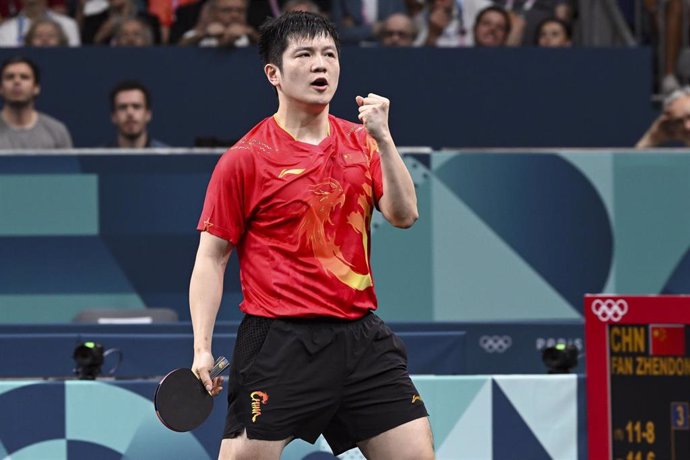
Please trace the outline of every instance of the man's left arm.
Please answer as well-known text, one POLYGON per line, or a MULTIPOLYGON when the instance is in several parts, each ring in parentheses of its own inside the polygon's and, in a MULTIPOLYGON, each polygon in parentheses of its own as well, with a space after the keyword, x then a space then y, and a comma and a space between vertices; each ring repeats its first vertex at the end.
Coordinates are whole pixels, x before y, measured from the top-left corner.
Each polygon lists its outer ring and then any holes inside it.
POLYGON ((363 123, 370 136, 376 141, 380 154, 384 193, 378 203, 379 208, 386 220, 396 227, 405 228, 411 227, 418 218, 417 201, 414 183, 396 147, 388 126, 388 116, 390 101, 384 97, 371 93, 365 97, 357 96, 356 101, 359 107, 359 118, 363 123))

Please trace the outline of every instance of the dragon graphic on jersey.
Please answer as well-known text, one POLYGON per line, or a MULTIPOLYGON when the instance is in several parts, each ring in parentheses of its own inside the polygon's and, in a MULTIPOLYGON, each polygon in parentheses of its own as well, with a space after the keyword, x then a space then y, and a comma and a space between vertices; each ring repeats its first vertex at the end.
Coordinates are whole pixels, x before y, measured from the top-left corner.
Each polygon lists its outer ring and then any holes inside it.
POLYGON ((337 181, 330 179, 325 182, 311 186, 312 197, 308 201, 309 207, 299 227, 299 237, 308 239, 314 252, 315 257, 326 271, 330 273, 343 283, 353 289, 361 291, 373 285, 372 279, 369 268, 367 221, 371 214, 371 208, 366 197, 371 196, 371 186, 363 185, 363 192, 357 199, 358 211, 349 213, 347 220, 352 229, 361 236, 366 261, 367 273, 359 273, 355 271, 352 264, 346 260, 340 248, 335 242, 335 235, 327 235, 326 224, 332 224, 331 217, 332 212, 345 204, 345 194, 342 187, 337 181))

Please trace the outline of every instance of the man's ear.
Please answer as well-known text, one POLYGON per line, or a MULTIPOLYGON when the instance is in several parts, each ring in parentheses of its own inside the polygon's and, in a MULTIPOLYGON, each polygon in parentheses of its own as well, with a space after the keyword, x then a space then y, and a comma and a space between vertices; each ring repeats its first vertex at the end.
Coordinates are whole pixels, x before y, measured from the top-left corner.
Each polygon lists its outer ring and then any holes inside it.
POLYGON ((277 87, 279 83, 280 79, 280 69, 276 65, 272 64, 265 64, 264 71, 266 76, 269 82, 272 86, 277 87))
POLYGON ((34 97, 36 97, 40 94, 41 90, 41 89, 40 85, 35 85, 34 88, 33 93, 34 97))

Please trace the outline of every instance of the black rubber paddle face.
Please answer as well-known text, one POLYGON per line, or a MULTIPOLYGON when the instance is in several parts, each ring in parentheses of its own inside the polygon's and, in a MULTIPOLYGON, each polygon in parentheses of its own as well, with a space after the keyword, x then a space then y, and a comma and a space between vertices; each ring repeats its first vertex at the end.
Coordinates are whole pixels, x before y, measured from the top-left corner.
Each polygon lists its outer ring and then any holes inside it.
POLYGON ((187 432, 199 426, 209 415, 213 406, 213 399, 206 390, 202 383, 189 368, 181 368, 171 372, 162 379, 157 388, 154 398, 156 413, 161 422, 169 429, 179 432, 187 432))

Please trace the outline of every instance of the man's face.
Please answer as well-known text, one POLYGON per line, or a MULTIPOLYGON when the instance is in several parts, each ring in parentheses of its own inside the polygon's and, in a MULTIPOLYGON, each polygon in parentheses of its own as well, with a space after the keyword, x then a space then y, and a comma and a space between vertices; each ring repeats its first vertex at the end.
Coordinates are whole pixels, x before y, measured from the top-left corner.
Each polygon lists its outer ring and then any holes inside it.
POLYGON ((475 44, 479 46, 492 47, 504 46, 507 38, 508 28, 505 18, 501 13, 494 11, 489 11, 480 18, 475 27, 475 44))
POLYGON ((337 88, 340 70, 338 52, 333 38, 321 35, 314 38, 290 38, 286 49, 282 57, 282 69, 269 65, 275 71, 266 70, 269 75, 269 79, 287 99, 307 105, 323 107, 329 104, 337 88))
POLYGON ((117 128, 119 134, 129 138, 135 138, 139 136, 146 130, 147 126, 151 119, 151 112, 146 106, 145 96, 143 92, 136 89, 120 91, 115 97, 113 114, 111 115, 112 121, 117 128))
POLYGON ((414 38, 414 27, 411 20, 402 14, 395 14, 387 19, 384 23, 382 33, 381 44, 384 46, 389 46, 393 47, 400 46, 412 46, 414 38))
POLYGON ((30 45, 40 47, 51 47, 60 46, 60 34, 55 25, 51 23, 44 22, 37 25, 34 32, 30 45))
POLYGON ((149 45, 145 28, 138 20, 129 20, 123 23, 117 34, 116 41, 116 46, 126 46, 141 47, 149 45))
POLYGON ((37 95, 39 94, 40 88, 37 84, 31 67, 25 63, 15 63, 7 66, 4 70, 1 77, 2 79, 0 90, 0 94, 6 104, 15 105, 27 105, 33 102, 37 95))
POLYGON ((666 123, 671 135, 674 139, 681 140, 690 146, 690 96, 682 96, 671 103, 665 110, 667 120, 666 123))
POLYGON ((539 32, 538 42, 539 46, 546 47, 565 47, 570 46, 571 43, 567 36, 566 32, 561 24, 557 22, 546 22, 541 28, 539 32))
POLYGON ((212 5, 212 10, 215 20, 226 26, 233 24, 244 24, 246 21, 246 5, 245 0, 216 0, 212 5))

